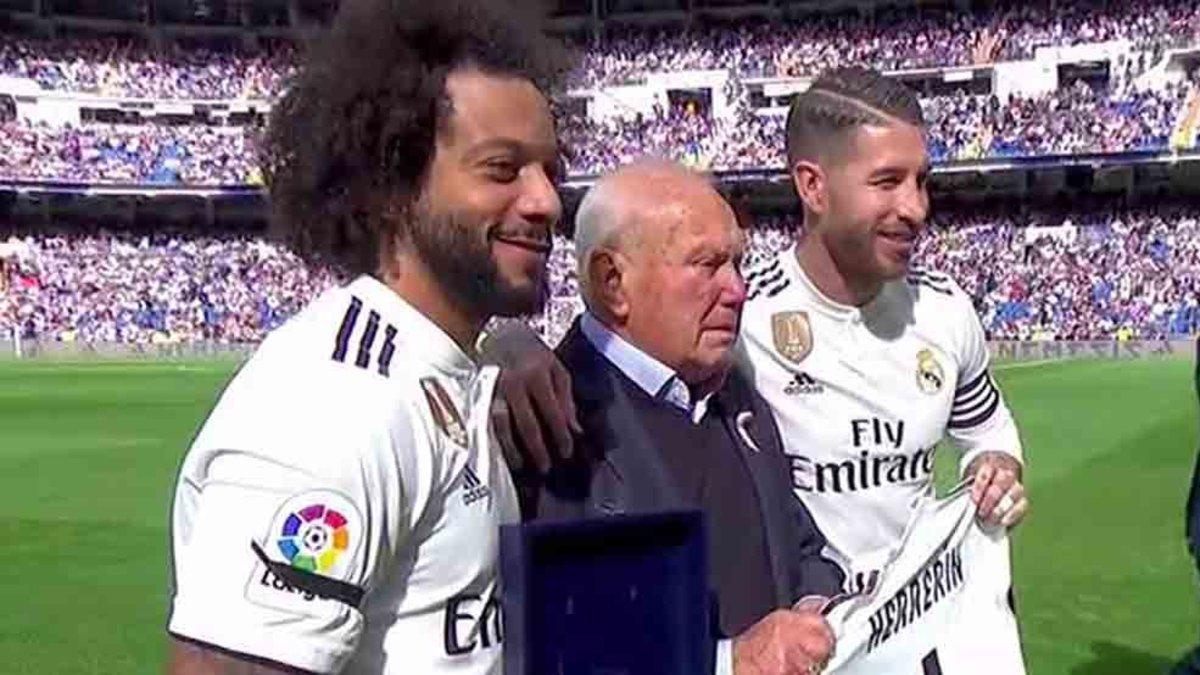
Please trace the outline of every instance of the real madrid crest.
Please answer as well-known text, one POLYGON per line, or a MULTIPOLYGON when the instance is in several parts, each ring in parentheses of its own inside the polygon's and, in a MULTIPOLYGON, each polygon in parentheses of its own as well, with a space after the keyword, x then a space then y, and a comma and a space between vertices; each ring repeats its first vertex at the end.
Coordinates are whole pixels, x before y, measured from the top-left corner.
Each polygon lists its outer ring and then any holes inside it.
POLYGON ((813 346, 813 338, 810 324, 806 311, 790 311, 773 314, 771 319, 774 344, 776 351, 785 358, 794 363, 801 363, 810 353, 813 346))
POLYGON ((916 382, 919 389, 926 394, 934 394, 941 389, 945 380, 942 368, 930 349, 921 349, 917 354, 916 382))

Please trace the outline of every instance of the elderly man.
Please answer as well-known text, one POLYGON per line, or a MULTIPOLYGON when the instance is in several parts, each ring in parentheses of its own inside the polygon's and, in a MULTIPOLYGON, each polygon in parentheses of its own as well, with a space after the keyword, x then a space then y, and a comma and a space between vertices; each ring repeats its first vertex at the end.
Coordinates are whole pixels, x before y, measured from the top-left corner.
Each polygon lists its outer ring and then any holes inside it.
POLYGON ((815 672, 831 653, 832 635, 818 612, 819 596, 791 609, 802 597, 835 595, 844 581, 839 567, 820 556, 825 540, 802 505, 791 496, 779 434, 766 404, 731 367, 746 287, 738 268, 744 243, 731 208, 703 177, 671 163, 643 160, 601 180, 585 197, 578 210, 575 240, 580 281, 587 312, 578 319, 557 350, 571 375, 582 428, 582 453, 550 473, 538 489, 533 513, 541 519, 692 508, 702 508, 709 518, 711 578, 720 635, 734 639, 718 642, 717 672, 752 674, 815 672))

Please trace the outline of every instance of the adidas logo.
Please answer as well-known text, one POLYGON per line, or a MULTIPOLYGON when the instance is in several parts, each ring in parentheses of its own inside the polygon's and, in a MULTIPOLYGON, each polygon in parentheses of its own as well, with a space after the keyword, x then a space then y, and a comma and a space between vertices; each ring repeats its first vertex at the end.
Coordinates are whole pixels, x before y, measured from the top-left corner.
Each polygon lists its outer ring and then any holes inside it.
POLYGON ((784 388, 784 393, 793 396, 798 395, 823 393, 824 389, 823 385, 806 372, 801 372, 794 375, 793 377, 784 388))
POLYGON ((463 474, 464 491, 463 498, 464 505, 468 506, 475 502, 490 496, 491 492, 490 488, 483 484, 470 466, 464 467, 463 474))

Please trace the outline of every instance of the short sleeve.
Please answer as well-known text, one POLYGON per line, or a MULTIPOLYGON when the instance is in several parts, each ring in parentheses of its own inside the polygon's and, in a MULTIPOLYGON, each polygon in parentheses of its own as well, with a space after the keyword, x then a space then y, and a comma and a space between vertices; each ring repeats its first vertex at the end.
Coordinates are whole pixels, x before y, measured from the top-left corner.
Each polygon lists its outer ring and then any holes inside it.
POLYGON ((407 531, 413 494, 419 491, 421 428, 411 423, 412 412, 400 411, 386 416, 349 415, 332 422, 328 415, 308 418, 301 412, 286 429, 268 419, 255 427, 275 434, 247 433, 245 443, 223 442, 217 448, 193 447, 184 463, 172 511, 172 557, 175 585, 168 630, 175 637, 315 672, 338 672, 352 656, 364 629, 363 602, 381 579, 407 531))

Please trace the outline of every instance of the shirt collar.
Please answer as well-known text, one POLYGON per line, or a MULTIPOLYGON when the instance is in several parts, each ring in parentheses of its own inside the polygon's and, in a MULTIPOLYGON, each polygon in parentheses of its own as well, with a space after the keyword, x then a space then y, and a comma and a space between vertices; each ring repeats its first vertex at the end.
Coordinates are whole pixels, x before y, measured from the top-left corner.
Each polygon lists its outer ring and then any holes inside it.
POLYGON ((384 283, 370 275, 361 275, 346 288, 350 294, 361 299, 370 308, 379 312, 383 320, 399 329, 404 351, 453 377, 470 378, 476 370, 476 364, 440 326, 410 304, 384 283))
POLYGON ((708 394, 693 403, 691 390, 673 370, 620 336, 604 325, 589 312, 584 311, 580 321, 581 332, 596 350, 642 390, 657 400, 662 400, 688 413, 693 423, 698 424, 706 413, 712 394, 708 394))

